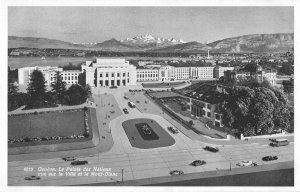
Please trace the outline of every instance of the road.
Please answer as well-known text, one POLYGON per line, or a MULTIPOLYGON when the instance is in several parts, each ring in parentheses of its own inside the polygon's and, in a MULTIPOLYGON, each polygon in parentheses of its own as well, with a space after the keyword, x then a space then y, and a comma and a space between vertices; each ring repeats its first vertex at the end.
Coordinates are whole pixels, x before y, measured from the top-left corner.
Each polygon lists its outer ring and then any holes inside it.
MULTIPOLYGON (((57 157, 42 159, 25 160, 8 162, 8 185, 76 185, 94 183, 104 183, 117 182, 122 180, 122 169, 124 181, 149 178, 168 176, 170 171, 175 169, 182 170, 186 173, 200 173, 210 171, 226 170, 230 169, 244 169, 235 165, 242 160, 251 160, 259 165, 290 161, 294 161, 294 142, 287 146, 276 148, 271 147, 266 144, 257 142, 253 143, 246 142, 235 145, 219 145, 220 152, 216 153, 209 152, 202 149, 207 143, 195 139, 191 139, 181 132, 178 134, 173 134, 168 131, 167 127, 173 125, 159 114, 143 113, 136 108, 129 108, 127 104, 128 100, 123 99, 124 94, 130 87, 112 90, 104 89, 95 94, 109 93, 113 94, 120 109, 127 108, 130 114, 123 114, 112 119, 109 123, 109 127, 113 141, 113 145, 108 151, 80 157, 78 159, 87 160, 90 164, 77 167, 94 170, 94 167, 110 168, 110 175, 103 176, 58 176, 58 169, 68 169, 73 168, 70 164, 57 157), (161 125, 176 141, 174 145, 167 147, 147 149, 140 149, 132 147, 122 126, 123 121, 135 118, 149 118, 153 119, 161 125), (30 181, 24 180, 24 177, 30 175, 36 175, 41 172, 38 167, 47 168, 56 168, 56 175, 48 176, 41 176, 41 180, 30 181), (208 164, 198 167, 193 167, 188 164, 197 159, 205 160, 208 164), (279 160, 268 162, 264 162, 260 159, 267 155, 277 155, 279 160), (33 168, 33 171, 24 171, 24 167, 28 167, 33 168)), ((101 101, 98 106, 105 105, 107 106, 109 101, 101 101)), ((100 102, 100 100, 95 101, 100 102)))

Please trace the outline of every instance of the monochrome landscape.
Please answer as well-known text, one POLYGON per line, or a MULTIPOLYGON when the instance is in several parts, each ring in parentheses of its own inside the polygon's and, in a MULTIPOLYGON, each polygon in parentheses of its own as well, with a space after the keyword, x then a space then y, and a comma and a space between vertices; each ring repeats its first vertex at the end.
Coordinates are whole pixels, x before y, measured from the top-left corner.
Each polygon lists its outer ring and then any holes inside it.
POLYGON ((7 52, 8 74, 8 186, 196 186, 291 187, 295 185, 294 174, 294 7, 24 7, 10 6, 8 10, 8 48, 7 52))

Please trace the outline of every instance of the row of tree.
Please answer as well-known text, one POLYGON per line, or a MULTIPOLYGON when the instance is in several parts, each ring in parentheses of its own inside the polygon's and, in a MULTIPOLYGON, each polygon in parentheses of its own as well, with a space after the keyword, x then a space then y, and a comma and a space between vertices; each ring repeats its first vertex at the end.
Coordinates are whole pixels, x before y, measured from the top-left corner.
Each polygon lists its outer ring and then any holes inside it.
POLYGON ((17 88, 14 84, 10 83, 8 91, 8 110, 10 111, 15 109, 21 106, 26 105, 25 109, 44 108, 57 106, 58 104, 67 105, 77 105, 81 104, 85 102, 87 98, 91 96, 91 89, 89 85, 82 84, 85 86, 79 84, 75 84, 71 85, 67 90, 66 86, 66 82, 63 81, 63 78, 60 72, 56 72, 55 81, 51 83, 51 91, 47 91, 46 86, 46 82, 43 75, 41 71, 36 70, 32 72, 30 78, 30 82, 27 88, 27 93, 19 93, 17 88))

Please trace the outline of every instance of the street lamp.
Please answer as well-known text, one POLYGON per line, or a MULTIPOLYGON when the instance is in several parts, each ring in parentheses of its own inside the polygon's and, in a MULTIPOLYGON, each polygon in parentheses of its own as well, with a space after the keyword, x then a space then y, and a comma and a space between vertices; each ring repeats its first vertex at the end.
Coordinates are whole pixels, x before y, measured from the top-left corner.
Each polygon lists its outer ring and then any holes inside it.
POLYGON ((122 184, 123 182, 123 168, 122 170, 122 184))

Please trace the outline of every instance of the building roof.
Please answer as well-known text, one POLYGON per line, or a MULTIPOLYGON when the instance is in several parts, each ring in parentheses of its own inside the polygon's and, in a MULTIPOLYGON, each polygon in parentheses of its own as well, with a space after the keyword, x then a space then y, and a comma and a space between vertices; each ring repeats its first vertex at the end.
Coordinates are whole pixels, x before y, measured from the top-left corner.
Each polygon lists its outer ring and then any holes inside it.
POLYGON ((225 93, 222 87, 217 85, 202 84, 199 88, 198 88, 186 94, 185 95, 185 96, 193 98, 197 100, 202 101, 213 104, 215 104, 219 103, 223 101, 225 97, 225 93))

